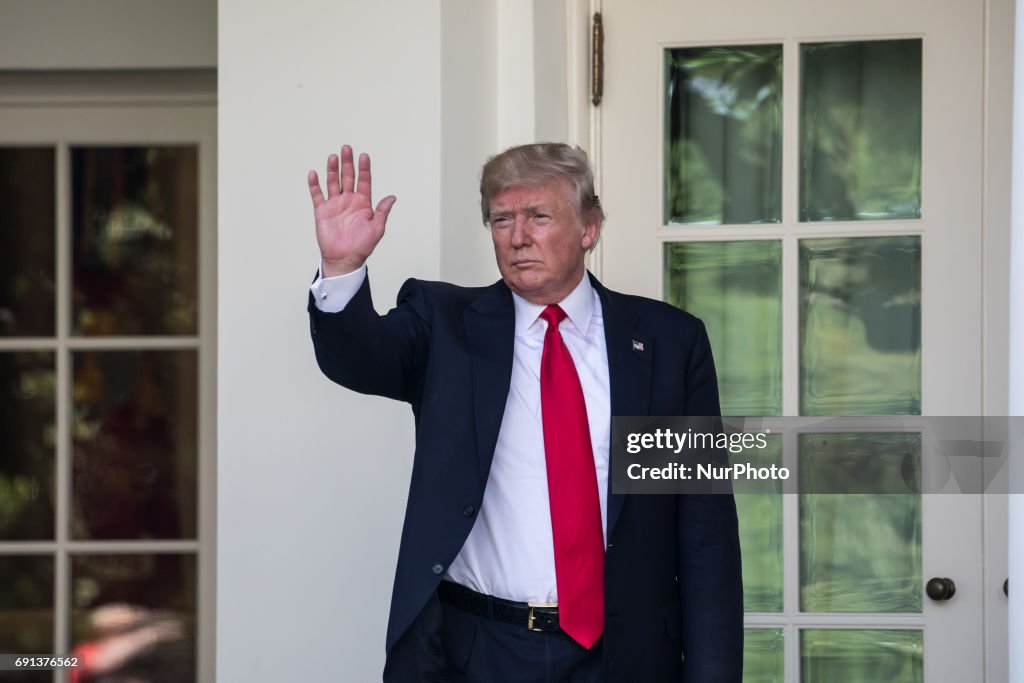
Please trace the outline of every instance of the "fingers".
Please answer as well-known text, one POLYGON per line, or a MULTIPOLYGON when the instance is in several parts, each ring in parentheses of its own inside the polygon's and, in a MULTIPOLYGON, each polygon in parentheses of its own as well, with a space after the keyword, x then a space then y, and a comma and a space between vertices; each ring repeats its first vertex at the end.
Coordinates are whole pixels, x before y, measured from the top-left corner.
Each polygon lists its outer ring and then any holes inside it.
POLYGON ((369 156, 364 153, 359 155, 358 172, 358 179, 357 192, 365 196, 369 201, 372 195, 371 192, 372 183, 370 160, 369 156))
POLYGON ((310 195, 313 203, 314 209, 319 207, 325 200, 319 180, 318 176, 315 170, 311 170, 308 175, 308 183, 310 195))
POLYGON ((328 157, 327 166, 327 183, 328 197, 332 197, 341 193, 341 189, 339 181, 339 172, 338 157, 332 154, 328 157))
POLYGON ((353 155, 352 148, 345 144, 342 148, 341 159, 341 192, 352 192, 354 187, 355 175, 355 170, 353 162, 353 155))
MULTIPOLYGON (((329 155, 327 162, 327 199, 347 192, 352 192, 356 183, 356 175, 353 159, 353 149, 348 145, 344 145, 341 150, 340 163, 337 155, 329 155)), ((359 169, 358 186, 357 191, 369 200, 372 195, 372 179, 370 157, 364 153, 360 155, 358 163, 359 169)), ((315 171, 311 171, 308 178, 310 192, 315 208, 326 200, 319 183, 319 178, 315 171)))
POLYGON ((381 200, 378 204, 374 212, 372 222, 379 232, 383 233, 389 213, 397 199, 394 195, 389 195, 381 200))

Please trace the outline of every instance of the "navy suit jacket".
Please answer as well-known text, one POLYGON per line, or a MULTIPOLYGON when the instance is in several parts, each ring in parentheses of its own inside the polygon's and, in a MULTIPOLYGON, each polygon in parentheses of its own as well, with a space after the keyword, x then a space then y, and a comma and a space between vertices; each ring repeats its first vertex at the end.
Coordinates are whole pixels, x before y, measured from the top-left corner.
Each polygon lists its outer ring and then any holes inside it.
MULTIPOLYGON (((309 300, 310 326, 317 362, 329 379, 358 392, 385 396, 411 403, 416 423, 416 448, 387 631, 384 681, 447 681, 445 653, 440 637, 442 614, 436 591, 443 574, 463 546, 479 510, 505 406, 512 370, 515 317, 511 292, 502 280, 488 287, 464 288, 441 282, 407 281, 400 291, 396 307, 382 317, 374 311, 368 278, 343 312, 323 313, 309 300)), ((608 495, 603 662, 606 682, 740 683, 742 667, 742 589, 736 512, 732 495, 608 495)), ((590 275, 601 300, 607 345, 612 415, 719 415, 716 375, 706 331, 698 319, 666 303, 609 291, 590 275)))

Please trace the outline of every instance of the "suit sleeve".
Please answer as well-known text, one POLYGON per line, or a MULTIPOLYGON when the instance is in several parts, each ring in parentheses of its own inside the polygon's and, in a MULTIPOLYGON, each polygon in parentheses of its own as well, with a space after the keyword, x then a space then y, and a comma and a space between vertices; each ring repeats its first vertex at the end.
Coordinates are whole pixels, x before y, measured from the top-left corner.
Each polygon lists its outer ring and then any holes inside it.
MULTIPOLYGON (((740 550, 735 502, 732 494, 682 494, 678 496, 679 514, 678 572, 683 626, 683 682, 688 683, 741 683, 743 650, 743 599, 740 550)), ((699 325, 686 370, 686 414, 692 416, 720 416, 717 380, 709 341, 703 323, 699 325)))
POLYGON ((318 309, 310 292, 307 307, 310 319, 310 330, 317 362, 323 373, 333 381, 357 392, 383 396, 412 403, 420 391, 430 333, 430 317, 421 283, 411 279, 405 283, 399 293, 396 307, 383 316, 377 314, 373 307, 368 275, 354 296, 341 311, 330 313, 318 309))

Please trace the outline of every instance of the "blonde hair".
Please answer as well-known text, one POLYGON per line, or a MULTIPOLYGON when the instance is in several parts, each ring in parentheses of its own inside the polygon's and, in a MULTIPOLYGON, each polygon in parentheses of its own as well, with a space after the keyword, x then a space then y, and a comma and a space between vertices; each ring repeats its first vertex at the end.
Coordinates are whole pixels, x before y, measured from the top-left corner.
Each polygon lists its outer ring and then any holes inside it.
POLYGON ((480 187, 482 219, 485 225, 489 225, 490 201, 504 190, 514 187, 537 187, 553 182, 565 182, 573 193, 577 217, 586 222, 597 219, 600 228, 604 221, 605 215, 599 199, 594 190, 593 174, 586 154, 582 149, 565 144, 548 142, 515 146, 489 158, 482 168, 480 187))

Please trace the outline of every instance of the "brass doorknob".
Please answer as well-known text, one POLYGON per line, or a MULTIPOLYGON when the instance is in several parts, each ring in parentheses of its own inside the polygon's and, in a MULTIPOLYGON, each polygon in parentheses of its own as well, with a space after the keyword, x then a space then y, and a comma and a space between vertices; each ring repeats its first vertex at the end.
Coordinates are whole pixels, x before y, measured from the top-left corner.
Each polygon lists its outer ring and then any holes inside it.
POLYGON ((929 580, 926 585, 925 590, 929 598, 936 601, 944 601, 948 600, 954 596, 956 591, 955 583, 950 578, 940 578, 936 577, 929 580))

